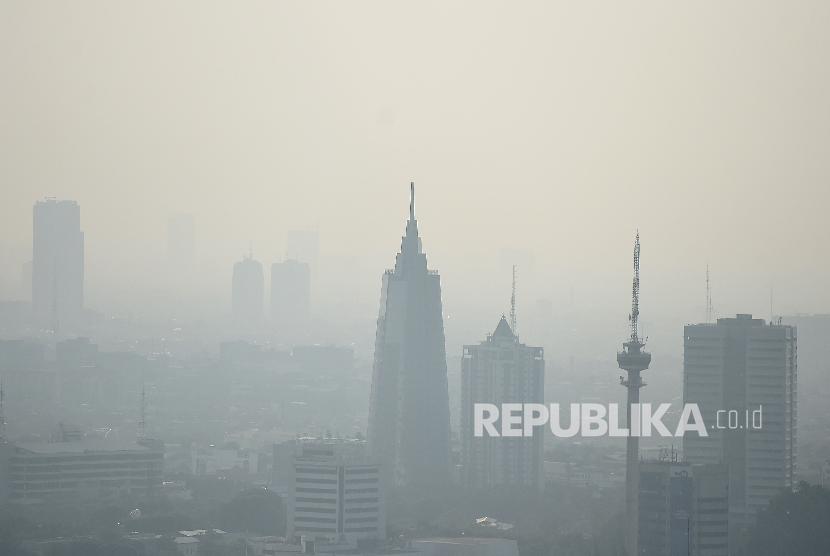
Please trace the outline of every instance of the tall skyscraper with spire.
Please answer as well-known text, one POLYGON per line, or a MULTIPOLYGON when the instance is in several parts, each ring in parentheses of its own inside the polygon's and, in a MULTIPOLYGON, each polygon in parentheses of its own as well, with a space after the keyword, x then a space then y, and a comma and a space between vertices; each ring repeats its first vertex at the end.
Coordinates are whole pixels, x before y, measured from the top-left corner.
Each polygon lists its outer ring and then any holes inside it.
POLYGON ((423 252, 414 211, 414 182, 411 186, 410 215, 394 268, 384 272, 377 327, 369 421, 369 443, 374 456, 379 459, 398 485, 413 486, 427 486, 446 483, 449 479, 449 431, 450 427, 445 342, 443 327, 440 278, 436 272, 428 270, 426 256, 423 252))

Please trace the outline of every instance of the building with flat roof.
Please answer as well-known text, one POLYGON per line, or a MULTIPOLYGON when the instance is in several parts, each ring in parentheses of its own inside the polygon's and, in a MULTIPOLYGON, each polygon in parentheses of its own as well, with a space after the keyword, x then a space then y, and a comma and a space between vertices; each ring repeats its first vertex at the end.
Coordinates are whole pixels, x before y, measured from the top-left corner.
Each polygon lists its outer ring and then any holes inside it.
POLYGON ((116 442, 106 440, 79 438, 71 435, 54 442, 10 442, 0 445, 0 491, 8 502, 30 504, 65 501, 70 503, 99 502, 120 497, 146 498, 154 495, 162 484, 163 445, 160 441, 116 442))
POLYGON ((693 464, 726 464, 729 470, 730 516, 731 534, 737 535, 741 529, 751 525, 759 511, 765 508, 773 497, 785 489, 792 489, 795 483, 797 436, 797 332, 794 326, 767 323, 748 314, 739 314, 733 318, 721 318, 714 324, 687 325, 684 331, 684 403, 697 403, 709 433, 705 438, 696 432, 687 433, 683 441, 685 460, 693 464))
POLYGON ((345 543, 353 547, 375 545, 386 539, 386 518, 384 494, 380 464, 365 456, 365 442, 354 440, 324 439, 301 439, 286 447, 293 450, 290 474, 291 487, 289 496, 287 538, 303 537, 314 540, 316 545, 345 543))
POLYGON ((256 325, 262 322, 264 315, 264 276, 262 264, 249 255, 234 264, 232 279, 232 316, 237 324, 249 326, 256 325))
POLYGON ((669 461, 641 462, 638 500, 639 532, 639 556, 729 556, 728 529, 728 475, 726 465, 694 465, 669 461))

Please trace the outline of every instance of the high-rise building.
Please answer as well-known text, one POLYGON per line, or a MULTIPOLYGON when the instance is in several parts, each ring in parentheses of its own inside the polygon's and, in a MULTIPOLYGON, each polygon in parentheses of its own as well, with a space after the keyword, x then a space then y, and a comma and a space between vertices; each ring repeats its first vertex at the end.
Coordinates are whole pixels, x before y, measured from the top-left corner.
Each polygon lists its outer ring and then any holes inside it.
POLYGON ((695 464, 726 464, 729 470, 730 510, 730 534, 734 535, 753 522, 755 516, 780 490, 793 488, 796 462, 797 382, 797 333, 794 327, 786 325, 770 325, 747 314, 739 314, 734 318, 721 318, 714 324, 687 325, 684 330, 684 402, 698 404, 709 435, 704 437, 695 432, 687 433, 683 442, 686 461, 695 464))
POLYGON ((83 309, 84 287, 84 235, 80 227, 80 207, 76 201, 47 199, 34 204, 33 212, 32 304, 34 313, 39 322, 56 328, 65 323, 75 322, 80 318, 83 309))
POLYGON ((242 260, 234 264, 232 282, 232 314, 236 322, 250 325, 260 323, 263 317, 264 295, 264 278, 262 264, 248 255, 242 260))
POLYGON ((474 403, 491 403, 499 406, 504 403, 544 403, 544 367, 543 348, 521 344, 503 315, 494 332, 477 345, 463 346, 461 382, 462 483, 471 488, 514 487, 538 488, 542 486, 543 430, 536 430, 532 437, 474 437, 474 403))
POLYGON ((641 462, 639 488, 639 545, 638 556, 729 556, 728 527, 728 473, 725 465, 693 465, 669 461, 641 462))
POLYGON ((428 270, 426 256, 422 249, 414 209, 414 183, 411 187, 410 214, 394 268, 384 273, 377 324, 369 421, 369 442, 372 453, 391 469, 397 484, 413 486, 443 484, 449 480, 449 432, 450 426, 446 359, 441 300, 440 277, 436 272, 428 270))
POLYGON ((383 483, 379 464, 366 456, 364 441, 336 439, 299 439, 282 445, 278 453, 290 457, 290 463, 283 457, 275 460, 275 467, 290 465, 288 473, 283 475, 289 482, 287 537, 303 536, 314 540, 316 544, 345 544, 350 546, 375 545, 386 538, 386 519, 383 483))
POLYGON ((309 322, 310 304, 310 272, 308 264, 296 260, 290 259, 285 261, 273 264, 271 268, 271 318, 278 331, 287 333, 301 329, 309 322))

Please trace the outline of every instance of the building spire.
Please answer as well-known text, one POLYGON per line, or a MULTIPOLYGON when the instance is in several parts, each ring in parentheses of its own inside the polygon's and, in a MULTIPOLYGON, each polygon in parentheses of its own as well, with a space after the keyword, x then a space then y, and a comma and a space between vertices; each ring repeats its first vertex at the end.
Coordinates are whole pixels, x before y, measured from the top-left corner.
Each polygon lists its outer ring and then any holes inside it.
POLYGON ((410 216, 410 220, 413 221, 415 220, 414 205, 415 199, 415 195, 414 182, 410 182, 410 205, 409 210, 410 216))

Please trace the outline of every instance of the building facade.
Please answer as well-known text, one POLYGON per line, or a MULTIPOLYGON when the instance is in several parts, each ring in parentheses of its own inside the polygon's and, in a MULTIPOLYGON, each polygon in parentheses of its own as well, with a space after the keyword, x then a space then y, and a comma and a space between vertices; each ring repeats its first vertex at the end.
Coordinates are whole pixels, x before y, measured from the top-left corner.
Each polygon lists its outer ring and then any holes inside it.
POLYGON ((372 452, 389 470, 397 484, 415 486, 443 484, 449 481, 449 440, 450 424, 446 358, 439 274, 428 269, 426 255, 423 251, 414 212, 414 185, 412 185, 409 219, 394 268, 385 272, 383 278, 375 344, 368 436, 372 452))
POLYGON ((235 323, 253 325, 260 323, 263 318, 264 296, 264 277, 262 264, 250 256, 245 256, 243 260, 234 264, 232 280, 232 313, 235 323))
POLYGON ((543 447, 544 429, 537 429, 532 437, 474 437, 474 407, 475 403, 491 403, 500 406, 504 403, 544 403, 544 363, 543 348, 528 346, 519 342, 503 316, 492 334, 477 345, 467 345, 463 347, 461 375, 461 399, 462 483, 471 488, 518 487, 540 488, 543 484, 543 447))
POLYGON ((163 446, 160 442, 149 440, 123 443, 73 437, 54 442, 33 442, 7 443, 0 446, 0 479, 4 484, 3 491, 8 502, 29 504, 42 503, 58 503, 81 504, 86 502, 95 503, 127 497, 134 499, 145 499, 155 494, 161 486, 163 465, 163 446))
POLYGON ((733 534, 752 524, 757 513, 766 507, 771 499, 783 489, 791 489, 795 481, 797 438, 797 333, 794 327, 786 325, 770 325, 747 314, 740 314, 735 317, 718 319, 717 324, 686 325, 684 337, 684 402, 698 404, 710 435, 703 437, 694 432, 687 434, 683 442, 686 461, 695 464, 727 464, 729 471, 730 507, 730 524, 733 534))
POLYGON ((729 556, 728 525, 728 473, 725 465, 700 465, 663 461, 663 462, 641 462, 639 488, 639 556, 729 556))
POLYGON ((84 298, 84 235, 80 227, 80 207, 76 201, 47 199, 36 203, 33 209, 32 307, 35 316, 40 324, 58 328, 63 324, 71 324, 78 321, 82 314, 84 298))
POLYGON ((380 465, 365 455, 365 443, 357 440, 317 439, 305 439, 285 446, 294 453, 291 464, 291 486, 288 508, 288 538, 304 537, 314 541, 315 545, 338 544, 352 547, 376 545, 386 539, 386 519, 384 493, 380 465))

